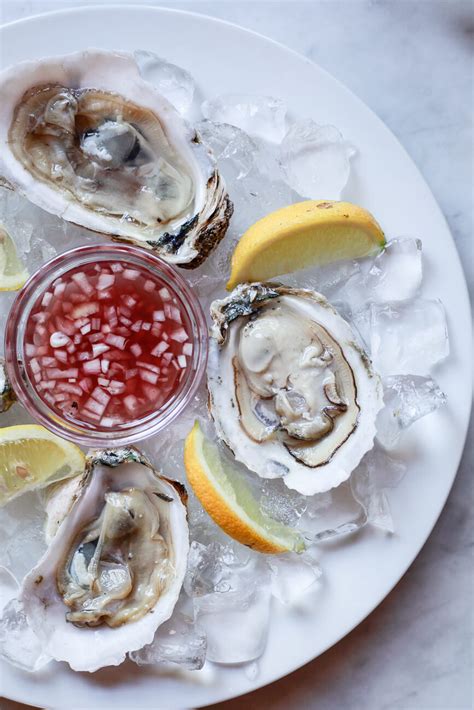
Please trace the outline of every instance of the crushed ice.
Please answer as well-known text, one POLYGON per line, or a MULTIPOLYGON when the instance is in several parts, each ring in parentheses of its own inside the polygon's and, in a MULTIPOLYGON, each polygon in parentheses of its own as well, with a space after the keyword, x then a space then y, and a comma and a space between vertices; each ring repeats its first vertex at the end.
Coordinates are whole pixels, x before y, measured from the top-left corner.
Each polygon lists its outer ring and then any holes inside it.
MULTIPOLYGON (((430 371, 450 353, 443 304, 420 297, 422 277, 422 245, 418 238, 401 237, 391 240, 377 257, 316 267, 281 277, 282 283, 321 291, 351 323, 384 378, 384 407, 377 420, 377 444, 359 464, 348 482, 326 493, 307 498, 286 488, 281 479, 264 480, 259 490, 261 511, 299 530, 309 546, 304 554, 263 556, 229 539, 209 517, 191 491, 189 499, 189 519, 192 541, 184 589, 172 618, 159 628, 152 644, 130 655, 138 665, 177 666, 195 672, 208 660, 224 664, 245 664, 250 679, 258 674, 257 660, 264 651, 270 620, 272 598, 283 604, 297 605, 318 591, 321 572, 317 546, 336 537, 349 540, 364 526, 373 525, 389 533, 394 530, 387 491, 402 480, 407 466, 395 456, 403 432, 414 422, 440 407, 447 400, 430 371)), ((319 125, 311 119, 290 120, 285 105, 277 98, 230 94, 205 101, 197 127, 205 143, 211 147, 236 207, 229 230, 213 256, 195 271, 185 273, 207 312, 211 300, 221 295, 230 269, 230 257, 240 236, 252 223, 275 209, 306 198, 338 199, 348 181, 353 148, 335 126, 319 125)), ((0 531, 5 542, 0 552, 0 655, 26 670, 37 670, 48 662, 28 624, 20 603, 16 599, 18 582, 44 552, 44 511, 37 493, 27 493, 0 511, 0 531)), ((0 188, 0 220, 13 236, 20 256, 31 273, 55 254, 85 243, 102 243, 101 237, 46 213, 13 192, 0 188)), ((170 475, 184 482, 183 445, 195 418, 199 418, 209 436, 214 431, 206 416, 206 388, 204 382, 187 411, 162 434, 143 443, 143 450, 170 475)), ((185 116, 195 109, 196 88, 191 74, 150 52, 136 52, 142 74, 185 116)), ((3 416, 2 425, 31 421, 18 405, 3 416)), ((0 326, 4 328, 6 316, 15 294, 1 293, 0 326)))

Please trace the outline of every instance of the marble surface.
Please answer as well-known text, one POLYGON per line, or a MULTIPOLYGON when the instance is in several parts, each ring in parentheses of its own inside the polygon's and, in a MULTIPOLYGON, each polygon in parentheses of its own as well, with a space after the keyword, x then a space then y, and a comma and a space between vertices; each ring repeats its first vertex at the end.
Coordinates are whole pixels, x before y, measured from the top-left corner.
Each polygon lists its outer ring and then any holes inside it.
MULTIPOLYGON (((471 64, 474 24, 471 2, 462 0, 356 0, 261 2, 224 1, 152 2, 141 0, 140 4, 170 6, 220 17, 274 38, 317 62, 350 88, 384 120, 405 147, 428 182, 450 225, 467 277, 471 297, 474 291, 472 122, 473 73, 471 64)), ((472 527, 474 434, 472 426, 463 458, 450 498, 431 536, 412 567, 384 602, 353 632, 325 654, 284 679, 244 697, 211 707, 217 710, 263 709, 330 710, 465 710, 473 707, 473 620, 472 527)), ((44 11, 94 3, 75 0, 0 0, 0 23, 44 11)), ((19 710, 26 707, 0 698, 0 710, 19 710)))

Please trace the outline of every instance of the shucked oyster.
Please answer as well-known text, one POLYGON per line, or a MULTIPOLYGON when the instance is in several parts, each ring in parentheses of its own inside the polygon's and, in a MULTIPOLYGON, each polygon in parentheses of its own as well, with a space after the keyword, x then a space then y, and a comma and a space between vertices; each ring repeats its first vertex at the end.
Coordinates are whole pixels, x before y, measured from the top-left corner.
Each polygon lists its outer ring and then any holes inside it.
POLYGON ((186 509, 181 497, 185 495, 182 486, 157 474, 140 454, 131 448, 97 452, 89 457, 84 476, 55 487, 47 504, 49 546, 44 556, 24 580, 21 595, 29 623, 43 644, 45 652, 57 660, 67 661, 74 670, 93 671, 105 666, 121 664, 127 652, 139 649, 151 642, 158 627, 171 616, 184 579, 189 542, 186 509))
POLYGON ((350 327, 322 295, 312 291, 259 283, 238 286, 229 297, 213 303, 210 310, 213 321, 208 373, 210 408, 218 434, 234 452, 235 457, 261 476, 267 478, 283 476, 287 486, 307 495, 328 490, 347 479, 366 451, 373 447, 376 415, 382 405, 382 390, 380 382, 367 357, 356 343, 350 327))
POLYGON ((0 73, 0 176, 43 209, 87 228, 155 250, 167 261, 189 268, 198 266, 224 235, 232 212, 232 206, 212 157, 194 130, 187 126, 171 104, 141 77, 135 59, 129 54, 91 50, 56 58, 21 63, 0 73))

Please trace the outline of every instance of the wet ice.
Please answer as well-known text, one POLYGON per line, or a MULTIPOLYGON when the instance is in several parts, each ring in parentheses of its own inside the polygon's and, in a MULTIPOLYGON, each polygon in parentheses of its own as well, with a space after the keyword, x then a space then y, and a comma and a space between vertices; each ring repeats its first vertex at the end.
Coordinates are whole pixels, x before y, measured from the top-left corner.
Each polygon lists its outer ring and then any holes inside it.
POLYGON ((142 77, 153 85, 161 95, 165 97, 182 115, 186 115, 189 111, 193 102, 195 90, 195 83, 193 78, 190 73, 178 66, 171 63, 152 52, 143 50, 135 50, 134 55, 137 62, 142 77))

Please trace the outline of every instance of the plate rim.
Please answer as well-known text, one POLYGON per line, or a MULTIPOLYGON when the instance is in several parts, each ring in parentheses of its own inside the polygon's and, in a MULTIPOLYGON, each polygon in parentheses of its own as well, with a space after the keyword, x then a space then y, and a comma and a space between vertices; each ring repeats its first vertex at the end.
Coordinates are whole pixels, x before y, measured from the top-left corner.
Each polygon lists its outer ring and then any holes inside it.
MULTIPOLYGON (((192 10, 128 2, 123 4, 113 3, 75 6, 38 13, 0 24, 0 38, 3 31, 19 25, 27 25, 49 17, 91 13, 114 10, 127 11, 138 10, 176 15, 189 16, 212 23, 220 24, 253 36, 259 40, 272 45, 303 62, 313 66, 322 74, 358 103, 365 111, 370 113, 384 131, 390 135, 416 172, 418 177, 422 181, 432 198, 433 204, 454 247, 455 260, 463 276, 462 285, 469 318, 470 347, 469 351, 471 362, 473 358, 472 328, 472 308, 465 274, 459 252, 450 227, 430 186, 417 164, 400 140, 372 108, 340 80, 321 65, 282 43, 257 31, 245 27, 234 22, 192 10)), ((334 640, 330 641, 316 654, 302 663, 298 661, 290 663, 286 672, 278 672, 269 680, 260 681, 256 679, 252 687, 230 695, 224 691, 211 700, 212 704, 240 697, 278 681, 315 660, 346 637, 377 609, 402 579, 423 549, 440 517, 453 486, 458 473, 460 462, 464 453, 473 404, 471 397, 462 434, 462 445, 457 456, 453 460, 454 473, 445 496, 438 501, 434 520, 421 546, 409 557, 400 574, 376 605, 366 614, 363 610, 355 621, 334 640)), ((3 697, 20 703, 30 702, 15 694, 10 694, 3 697)), ((469 386, 472 391, 473 373, 471 368, 469 386)), ((208 703, 203 703, 194 707, 204 707, 208 703)))

